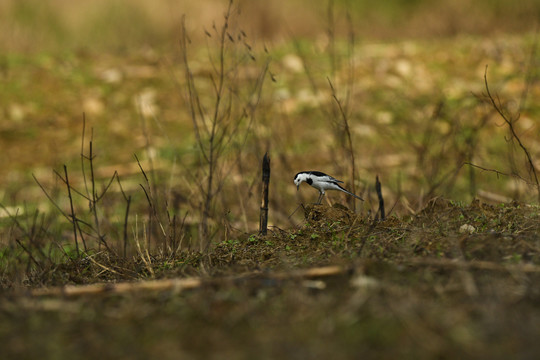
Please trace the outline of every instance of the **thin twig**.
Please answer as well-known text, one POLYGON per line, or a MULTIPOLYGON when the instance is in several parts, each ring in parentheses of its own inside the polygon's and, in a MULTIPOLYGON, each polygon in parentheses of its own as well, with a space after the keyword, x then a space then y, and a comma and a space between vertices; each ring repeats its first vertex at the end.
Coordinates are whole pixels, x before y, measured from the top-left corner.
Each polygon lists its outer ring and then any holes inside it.
MULTIPOLYGON (((354 151, 350 129, 348 120, 348 116, 345 111, 343 107, 341 102, 337 96, 335 89, 330 79, 327 78, 329 84, 332 92, 332 97, 336 103, 340 112, 341 117, 343 122, 345 133, 347 137, 347 151, 348 151, 351 163, 351 179, 352 191, 355 195, 356 192, 355 185, 355 179, 356 169, 354 151)), ((353 210, 354 212, 356 208, 356 201, 352 198, 353 210)))
POLYGON ((108 251, 112 251, 105 240, 105 235, 101 233, 100 224, 97 208, 98 201, 96 186, 96 181, 93 162, 95 157, 93 153, 93 133, 92 137, 89 143, 89 155, 88 159, 90 166, 91 195, 91 211, 93 215, 94 221, 95 231, 100 244, 103 244, 108 251))
POLYGON ((60 207, 57 202, 55 202, 51 195, 50 195, 44 187, 35 176, 33 173, 32 176, 34 180, 48 199, 53 206, 59 211, 61 215, 67 219, 68 221, 72 221, 71 220, 70 216, 65 213, 60 207))
POLYGON ((507 173, 494 169, 487 168, 468 162, 464 162, 464 165, 468 165, 472 167, 480 169, 484 171, 492 172, 496 173, 497 177, 499 177, 499 175, 510 177, 514 177, 522 181, 528 185, 533 185, 532 183, 518 174, 512 173, 507 173))
MULTIPOLYGON (((86 129, 86 117, 84 111, 83 113, 83 122, 81 138, 81 148, 80 153, 81 171, 82 175, 85 191, 86 189, 86 200, 87 198, 90 202, 90 196, 85 169, 85 161, 86 157, 84 154, 84 145, 86 129)), ((82 193, 81 196, 83 196, 82 193)))
MULTIPOLYGON (((513 118, 508 115, 504 112, 502 104, 498 96, 496 101, 490 91, 487 78, 487 72, 488 66, 486 65, 484 76, 484 81, 486 90, 488 97, 494 108, 497 112, 502 118, 508 126, 511 133, 513 139, 515 139, 525 155, 528 163, 530 172, 532 172, 537 190, 538 201, 540 202, 540 183, 537 174, 536 168, 533 161, 528 149, 522 142, 520 137, 517 133, 514 126, 515 122, 519 119, 520 115, 521 107, 524 103, 527 95, 526 93, 522 94, 520 106, 517 115, 513 118)), ((526 88, 528 89, 528 85, 526 88)))
POLYGON ((131 201, 131 197, 130 195, 127 199, 126 211, 125 213, 123 231, 123 253, 124 259, 126 258, 127 244, 127 235, 128 223, 129 213, 131 201))
POLYGON ((71 216, 72 220, 74 239, 77 256, 80 256, 78 241, 77 235, 77 231, 76 218, 71 191, 71 187, 69 181, 67 167, 68 166, 64 165, 64 170, 66 186, 67 188, 70 205, 71 216))

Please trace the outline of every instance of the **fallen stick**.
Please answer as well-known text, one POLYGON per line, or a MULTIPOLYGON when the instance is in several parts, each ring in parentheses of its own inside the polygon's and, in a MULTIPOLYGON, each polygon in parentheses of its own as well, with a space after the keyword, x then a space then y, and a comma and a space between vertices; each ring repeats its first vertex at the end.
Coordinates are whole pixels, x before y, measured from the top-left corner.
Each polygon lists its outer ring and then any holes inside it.
POLYGON ((443 267, 455 269, 476 270, 483 270, 507 272, 538 273, 540 273, 540 266, 532 264, 503 264, 495 262, 477 260, 467 261, 452 259, 442 259, 420 258, 412 258, 412 259, 401 261, 402 264, 414 266, 428 266, 443 267))
POLYGON ((102 283, 83 285, 69 285, 61 287, 40 288, 31 291, 31 295, 36 297, 47 296, 63 296, 70 297, 90 295, 111 294, 119 294, 140 291, 149 291, 174 290, 180 291, 198 288, 203 284, 202 278, 183 278, 181 279, 174 279, 152 280, 136 282, 102 283))
POLYGON ((225 283, 236 282, 251 280, 280 280, 314 278, 324 277, 343 274, 348 272, 351 269, 339 266, 326 266, 289 272, 269 273, 254 272, 236 276, 217 278, 206 278, 196 277, 141 281, 136 282, 105 283, 82 285, 69 285, 61 287, 56 287, 35 289, 30 291, 30 295, 35 297, 58 296, 72 297, 92 295, 119 294, 148 291, 173 291, 180 292, 186 290, 196 289, 208 285, 217 285, 225 283))
MULTIPOLYGON (((41 288, 31 290, 30 295, 36 297, 58 296, 71 297, 96 295, 119 294, 149 291, 173 291, 178 292, 200 288, 204 286, 216 285, 249 281, 273 280, 280 281, 288 280, 321 278, 347 274, 354 272, 354 267, 338 266, 325 266, 286 272, 269 273, 257 272, 252 272, 234 276, 215 278, 206 278, 196 277, 141 281, 137 282, 104 283, 84 285, 69 285, 62 287, 41 288)), ((521 273, 540 273, 540 266, 532 264, 503 264, 486 261, 466 261, 450 259, 411 258, 400 262, 404 265, 415 266, 430 266, 448 268, 454 270, 480 270, 521 273)))

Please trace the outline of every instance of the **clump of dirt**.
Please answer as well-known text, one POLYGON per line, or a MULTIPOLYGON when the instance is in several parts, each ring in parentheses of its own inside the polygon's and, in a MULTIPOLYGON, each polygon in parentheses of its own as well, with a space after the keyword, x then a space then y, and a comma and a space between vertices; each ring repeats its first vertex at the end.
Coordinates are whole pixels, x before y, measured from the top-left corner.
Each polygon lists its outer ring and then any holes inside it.
POLYGON ((358 218, 360 215, 354 213, 344 206, 338 203, 337 203, 330 207, 323 205, 308 205, 304 207, 305 219, 308 223, 315 225, 320 225, 325 223, 334 222, 332 223, 339 222, 345 224, 350 225, 353 220, 358 218))
MULTIPOLYGON (((33 270, 22 277, 27 287, 104 282, 128 281, 151 278, 183 277, 203 274, 205 276, 231 275, 248 271, 284 270, 336 264, 352 265, 369 260, 399 263, 405 261, 428 258, 470 261, 488 261, 506 264, 540 264, 540 207, 514 203, 495 206, 475 201, 467 206, 439 197, 429 202, 423 210, 416 214, 401 217, 391 216, 382 221, 352 211, 341 205, 309 205, 305 207, 305 222, 300 228, 287 230, 272 228, 265 237, 256 233, 231 237, 218 243, 206 254, 195 252, 181 252, 175 255, 136 256, 126 259, 103 253, 55 264, 38 271, 33 270)), ((6 279, 6 287, 11 287, 6 279)))
POLYGON ((305 207, 305 223, 300 229, 285 231, 280 229, 272 231, 264 237, 255 234, 220 243, 209 256, 214 263, 224 268, 238 266, 248 269, 317 266, 354 260, 371 259, 390 261, 401 261, 417 257, 508 262, 519 262, 523 261, 540 264, 539 207, 515 203, 495 206, 475 201, 466 206, 449 200, 439 198, 430 201, 422 211, 415 215, 400 217, 393 216, 381 221, 357 214, 342 206, 309 205, 305 207))

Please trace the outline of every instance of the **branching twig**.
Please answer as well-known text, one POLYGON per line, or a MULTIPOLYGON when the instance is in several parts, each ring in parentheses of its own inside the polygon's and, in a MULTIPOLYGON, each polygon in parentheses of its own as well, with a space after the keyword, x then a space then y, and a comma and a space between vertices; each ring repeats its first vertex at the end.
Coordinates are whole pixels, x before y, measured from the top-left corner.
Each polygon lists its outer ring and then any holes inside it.
POLYGON ((468 162, 464 162, 464 165, 468 165, 472 167, 477 168, 484 171, 492 172, 496 173, 497 177, 499 177, 499 175, 511 177, 514 177, 520 180, 529 185, 533 185, 532 183, 518 174, 512 173, 507 173, 494 169, 487 168, 468 162))
POLYGON ((212 34, 206 29, 205 33, 210 40, 215 35, 218 50, 214 56, 208 44, 208 58, 212 70, 209 79, 212 91, 212 100, 206 100, 198 90, 198 84, 191 70, 188 49, 189 40, 185 24, 185 17, 182 21, 182 32, 180 42, 186 87, 186 101, 189 105, 189 110, 195 134, 195 141, 199 151, 198 155, 200 173, 197 177, 201 198, 199 203, 200 215, 199 231, 200 247, 201 251, 205 251, 211 243, 212 234, 210 223, 215 220, 216 196, 223 188, 228 172, 226 168, 231 164, 226 164, 224 159, 232 144, 239 135, 244 137, 239 142, 239 148, 243 148, 249 134, 254 117, 254 112, 259 102, 262 85, 268 69, 268 62, 264 66, 260 75, 254 82, 253 87, 240 84, 238 74, 243 61, 256 60, 251 53, 251 46, 245 42, 245 34, 241 30, 237 35, 232 32, 232 17, 236 11, 233 7, 233 1, 229 0, 223 24, 219 27, 214 24, 212 34), (235 56, 234 50, 244 41, 242 51, 248 50, 246 56, 235 56), (247 93, 247 100, 238 99, 243 93, 247 93))
MULTIPOLYGON (((332 97, 336 103, 338 107, 343 123, 344 128, 347 139, 347 151, 348 151, 351 163, 351 178, 352 192, 356 194, 355 183, 355 179, 356 169, 354 151, 350 129, 349 127, 348 116, 345 111, 340 100, 337 96, 335 89, 330 79, 328 78, 328 82, 332 93, 332 97)), ((355 207, 356 202, 352 199, 353 203, 353 211, 355 211, 356 205, 355 207)))
POLYGON ((495 99, 489 88, 487 77, 487 72, 488 66, 486 65, 484 76, 485 90, 486 88, 487 95, 493 107, 508 126, 513 139, 515 139, 525 155, 529 167, 529 171, 532 172, 537 192, 538 200, 540 203, 540 183, 537 174, 536 168, 528 149, 523 143, 520 137, 517 133, 514 125, 519 120, 521 108, 524 104, 526 97, 526 93, 522 94, 521 99, 520 107, 516 115, 512 116, 506 113, 497 94, 495 99))

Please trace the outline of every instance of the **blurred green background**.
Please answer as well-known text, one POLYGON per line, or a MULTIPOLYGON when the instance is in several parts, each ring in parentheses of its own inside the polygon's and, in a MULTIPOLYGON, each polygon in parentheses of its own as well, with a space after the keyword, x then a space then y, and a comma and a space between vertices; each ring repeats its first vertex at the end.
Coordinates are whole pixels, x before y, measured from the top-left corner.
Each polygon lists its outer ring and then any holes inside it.
MULTIPOLYGON (((533 31, 540 16, 540 3, 535 0, 514 1, 508 0, 443 0, 439 1, 419 0, 396 0, 377 2, 362 0, 356 1, 340 0, 328 1, 286 0, 266 1, 236 1, 242 12, 239 21, 250 36, 267 41, 287 41, 292 36, 315 38, 327 32, 324 23, 328 15, 328 5, 334 3, 336 13, 349 11, 354 20, 355 32, 360 39, 377 40, 448 37, 462 34, 493 35, 499 33, 533 31)), ((184 14, 189 17, 189 26, 195 30, 194 37, 202 35, 201 28, 210 28, 222 15, 228 2, 221 0, 187 1, 163 0, 152 2, 141 0, 99 0, 84 2, 76 2, 65 0, 3 0, 0 4, 0 43, 3 53, 16 52, 64 51, 78 49, 117 51, 132 51, 143 46, 160 47, 173 46, 178 41, 179 21, 184 14)), ((344 27, 344 20, 336 26, 344 27)))
MULTIPOLYGON (((509 142, 508 129, 485 102, 483 76, 487 64, 493 88, 510 111, 515 111, 525 88, 529 90, 529 99, 537 96, 537 57, 531 57, 540 10, 540 1, 482 0, 402 1, 336 1, 278 0, 274 1, 235 1, 234 31, 246 33, 255 62, 241 64, 241 73, 250 74, 269 60, 269 75, 262 92, 253 135, 242 149, 239 162, 232 161, 226 187, 215 213, 228 214, 230 220, 245 230, 256 226, 258 215, 258 193, 259 161, 267 149, 273 158, 273 223, 285 226, 293 224, 289 216, 300 201, 307 201, 317 194, 305 188, 298 194, 291 181, 297 170, 316 169, 331 173, 351 186, 350 160, 344 148, 343 129, 329 90, 328 79, 337 87, 339 97, 346 102, 356 159, 355 189, 372 199, 364 204, 366 210, 377 208, 372 185, 376 174, 380 174, 388 201, 400 213, 419 210, 430 196, 443 196, 466 202, 482 194, 489 201, 536 200, 532 174, 515 142, 509 142), (516 175, 507 177, 462 165, 468 161, 492 170, 516 175)), ((86 142, 90 139, 92 128, 97 172, 104 180, 118 169, 127 187, 144 200, 138 186, 142 178, 133 155, 137 153, 147 170, 153 168, 168 200, 181 203, 190 214, 198 212, 197 188, 187 174, 199 167, 191 120, 187 108, 180 48, 181 19, 184 15, 190 40, 190 59, 195 76, 205 82, 214 65, 208 58, 217 44, 205 34, 221 24, 227 1, 188 1, 98 0, 83 2, 60 0, 4 0, 0 2, 0 74, 3 85, 0 90, 0 150, 3 154, 0 172, 0 201, 14 211, 24 206, 46 209, 52 208, 33 179, 33 173, 49 190, 60 184, 51 171, 67 163, 75 183, 82 181, 76 171, 80 160, 83 111, 86 117, 86 142)), ((523 104, 518 130, 535 160, 539 157, 537 106, 529 100, 523 104)), ((202 92, 211 104, 212 91, 202 92)))

